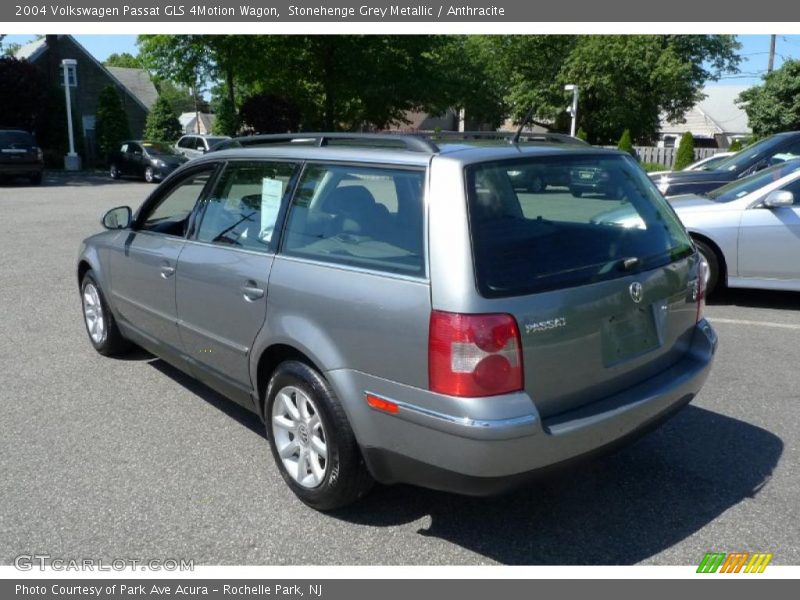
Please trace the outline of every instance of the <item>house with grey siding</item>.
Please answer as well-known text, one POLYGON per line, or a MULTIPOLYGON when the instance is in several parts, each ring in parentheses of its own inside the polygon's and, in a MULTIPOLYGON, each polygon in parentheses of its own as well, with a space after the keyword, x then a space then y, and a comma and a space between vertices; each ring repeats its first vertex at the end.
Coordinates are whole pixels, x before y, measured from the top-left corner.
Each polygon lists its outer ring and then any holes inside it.
POLYGON ((75 122, 73 127, 80 128, 83 147, 75 150, 83 156, 85 166, 95 164, 98 160, 95 138, 97 100, 102 90, 109 85, 115 86, 122 102, 123 108, 127 116, 131 137, 141 138, 148 112, 158 97, 157 91, 147 72, 141 69, 105 67, 70 35, 47 35, 23 46, 14 54, 17 58, 26 60, 42 69, 54 88, 63 91, 64 79, 61 62, 64 58, 77 60, 76 68, 68 73, 69 85, 75 122))

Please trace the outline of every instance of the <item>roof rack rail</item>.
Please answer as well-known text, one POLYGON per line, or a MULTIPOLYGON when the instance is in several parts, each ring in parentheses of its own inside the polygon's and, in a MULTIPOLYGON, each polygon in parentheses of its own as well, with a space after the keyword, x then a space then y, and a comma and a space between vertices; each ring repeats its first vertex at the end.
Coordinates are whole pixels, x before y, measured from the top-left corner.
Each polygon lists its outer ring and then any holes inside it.
MULTIPOLYGON (((497 131, 466 131, 462 132, 454 131, 443 131, 439 132, 426 134, 438 141, 463 140, 504 140, 510 143, 514 143, 515 132, 497 131)), ((588 145, 588 143, 580 139, 566 134, 551 132, 523 132, 520 133, 518 141, 553 143, 561 143, 581 145, 588 145)))
POLYGON ((331 145, 331 141, 344 146, 363 146, 381 148, 399 148, 411 151, 429 153, 436 153, 440 149, 431 141, 418 135, 398 134, 348 133, 320 132, 299 132, 282 134, 260 134, 233 138, 216 144, 210 151, 215 151, 233 148, 299 143, 312 144, 319 147, 331 145))

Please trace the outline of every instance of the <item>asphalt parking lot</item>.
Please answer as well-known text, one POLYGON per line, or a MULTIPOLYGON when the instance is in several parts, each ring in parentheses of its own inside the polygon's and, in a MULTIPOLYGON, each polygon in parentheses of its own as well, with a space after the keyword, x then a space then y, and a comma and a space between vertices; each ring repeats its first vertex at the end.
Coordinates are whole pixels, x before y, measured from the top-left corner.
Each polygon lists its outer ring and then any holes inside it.
POLYGON ((198 564, 697 564, 707 551, 773 551, 773 564, 800 564, 800 293, 726 292, 705 310, 721 338, 713 373, 698 399, 660 429, 620 452, 585 464, 508 496, 491 499, 470 499, 403 486, 378 488, 365 501, 337 515, 321 515, 299 503, 283 483, 272 461, 259 419, 143 351, 122 360, 102 358, 89 345, 82 321, 74 264, 80 239, 100 229, 99 218, 107 208, 123 204, 138 205, 153 187, 139 182, 113 182, 103 177, 69 180, 48 178, 43 187, 0 186, 0 433, 0 563, 8 564, 19 554, 44 553, 63 558, 186 558, 198 564))

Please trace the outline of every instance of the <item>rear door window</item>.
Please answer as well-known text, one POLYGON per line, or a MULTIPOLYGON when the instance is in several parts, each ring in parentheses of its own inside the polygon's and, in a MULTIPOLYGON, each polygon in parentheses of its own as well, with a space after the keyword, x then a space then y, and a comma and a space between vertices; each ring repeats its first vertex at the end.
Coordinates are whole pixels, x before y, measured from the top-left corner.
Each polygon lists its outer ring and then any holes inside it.
POLYGON ((422 195, 424 171, 392 168, 309 164, 303 174, 290 210, 282 250, 285 254, 317 260, 412 276, 424 276, 423 227, 422 195))
POLYGON ((35 141, 32 135, 26 132, 20 131, 0 131, 0 147, 12 148, 16 146, 35 146, 35 141))
POLYGON ((478 288, 485 297, 511 296, 593 283, 664 265, 691 254, 693 246, 677 217, 640 167, 629 157, 612 154, 536 157, 468 166, 466 171, 469 202, 470 226, 478 288))

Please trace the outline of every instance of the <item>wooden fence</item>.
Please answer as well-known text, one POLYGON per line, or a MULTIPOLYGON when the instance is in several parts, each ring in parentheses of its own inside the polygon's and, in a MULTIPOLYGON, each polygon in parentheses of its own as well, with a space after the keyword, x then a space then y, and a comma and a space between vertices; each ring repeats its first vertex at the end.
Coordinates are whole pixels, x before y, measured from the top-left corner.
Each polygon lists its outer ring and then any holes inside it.
MULTIPOLYGON (((648 146, 634 146, 635 150, 641 161, 642 162, 657 163, 671 169, 674 165, 677 152, 677 147, 667 148, 663 148, 648 146)), ((696 148, 694 151, 695 161, 702 159, 715 154, 721 150, 714 148, 696 148)))

